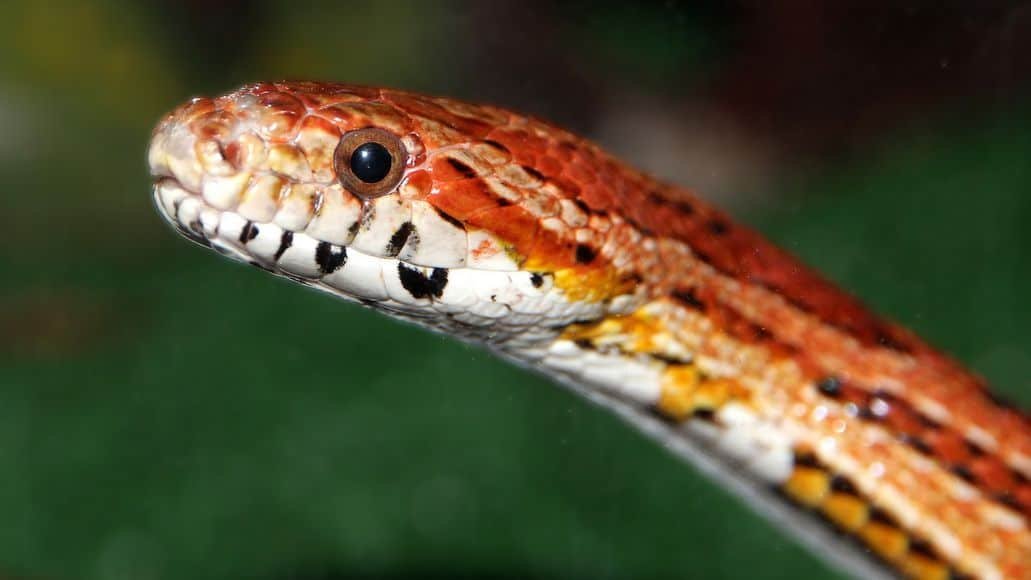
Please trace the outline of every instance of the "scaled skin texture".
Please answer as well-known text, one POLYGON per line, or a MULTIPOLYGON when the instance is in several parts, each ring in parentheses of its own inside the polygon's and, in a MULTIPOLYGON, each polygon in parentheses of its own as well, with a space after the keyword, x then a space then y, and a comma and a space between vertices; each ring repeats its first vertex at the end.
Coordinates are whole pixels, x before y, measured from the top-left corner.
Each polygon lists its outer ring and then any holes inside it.
POLYGON ((598 403, 608 406, 732 488, 834 562, 857 574, 868 574, 863 554, 838 533, 809 532, 814 524, 853 536, 888 567, 911 577, 936 578, 954 574, 991 578, 1031 578, 1031 424, 1021 412, 994 401, 982 381, 905 330, 881 319, 800 263, 689 191, 660 183, 614 159, 589 142, 546 123, 504 110, 386 89, 304 82, 254 84, 216 99, 196 98, 172 112, 156 127, 149 155, 158 210, 182 235, 222 253, 341 297, 491 349, 511 360, 536 368, 598 403), (382 129, 399 143, 400 181, 379 196, 362 195, 346 188, 333 154, 344 136, 368 128, 382 129), (761 495, 772 486, 782 490, 779 496, 761 495))

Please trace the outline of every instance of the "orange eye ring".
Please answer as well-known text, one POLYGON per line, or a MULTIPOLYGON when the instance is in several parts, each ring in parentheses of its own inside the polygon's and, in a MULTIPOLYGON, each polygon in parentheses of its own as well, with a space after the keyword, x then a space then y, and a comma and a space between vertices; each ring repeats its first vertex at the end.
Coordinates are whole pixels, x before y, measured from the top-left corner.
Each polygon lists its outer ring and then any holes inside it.
POLYGON ((394 190, 403 176, 407 153, 400 139, 395 135, 383 129, 371 127, 350 131, 342 136, 334 152, 334 170, 338 179, 342 186, 357 196, 368 199, 384 195, 394 190))

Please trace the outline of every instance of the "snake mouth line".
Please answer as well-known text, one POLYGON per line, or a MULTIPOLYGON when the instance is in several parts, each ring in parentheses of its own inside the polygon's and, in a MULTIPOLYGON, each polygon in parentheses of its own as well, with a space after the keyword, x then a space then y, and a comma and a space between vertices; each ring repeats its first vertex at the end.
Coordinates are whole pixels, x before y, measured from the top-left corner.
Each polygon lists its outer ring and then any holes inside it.
POLYGON ((154 184, 154 201, 162 217, 186 238, 229 257, 347 300, 394 311, 416 321, 434 319, 434 326, 488 331, 502 338, 517 335, 528 341, 552 337, 555 329, 577 320, 602 314, 601 306, 570 303, 555 286, 551 276, 522 271, 509 272, 468 268, 436 268, 417 265, 393 258, 376 257, 346 246, 341 246, 318 240, 305 233, 286 230, 273 223, 255 223, 232 211, 216 209, 172 178, 161 178, 154 184))

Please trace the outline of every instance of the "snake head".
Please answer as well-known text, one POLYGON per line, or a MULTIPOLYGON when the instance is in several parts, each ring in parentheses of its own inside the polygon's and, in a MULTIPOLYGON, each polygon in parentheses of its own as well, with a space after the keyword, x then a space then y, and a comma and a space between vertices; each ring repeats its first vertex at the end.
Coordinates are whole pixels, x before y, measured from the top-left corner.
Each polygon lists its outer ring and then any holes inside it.
POLYGON ((516 335, 529 338, 528 328, 559 328, 576 319, 594 318, 629 301, 627 287, 604 254, 601 233, 610 227, 570 191, 575 184, 546 180, 542 171, 589 149, 564 132, 499 109, 381 89, 322 83, 266 83, 247 86, 218 98, 194 98, 165 117, 154 131, 149 153, 156 205, 163 217, 184 236, 221 253, 308 285, 445 331, 504 339, 516 335))

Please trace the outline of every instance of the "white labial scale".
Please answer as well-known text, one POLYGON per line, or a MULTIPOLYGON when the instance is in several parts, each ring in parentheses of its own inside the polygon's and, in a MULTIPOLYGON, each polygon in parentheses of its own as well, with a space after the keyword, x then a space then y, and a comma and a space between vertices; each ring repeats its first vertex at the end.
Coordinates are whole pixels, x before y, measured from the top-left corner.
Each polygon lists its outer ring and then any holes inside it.
POLYGON ((411 220, 413 232, 398 255, 399 259, 412 264, 452 268, 465 267, 467 255, 467 235, 465 229, 446 220, 428 203, 421 201, 411 201, 411 220))
POLYGON ((394 236, 404 223, 409 222, 411 218, 411 210, 409 204, 396 195, 387 195, 364 202, 363 213, 357 233, 350 246, 364 253, 375 256, 384 256, 394 236))
POLYGON ((180 124, 175 124, 170 130, 166 129, 161 145, 165 151, 164 160, 173 176, 187 189, 193 191, 200 191, 203 172, 202 168, 192 151, 195 142, 195 138, 189 128, 180 124))
POLYGON ((307 232, 312 237, 342 246, 349 244, 353 236, 354 228, 361 216, 361 202, 349 193, 345 193, 339 184, 334 184, 322 189, 322 202, 317 214, 308 225, 307 232))
POLYGON ((260 223, 271 222, 277 212, 280 193, 285 184, 284 180, 276 175, 266 174, 255 176, 243 193, 236 211, 249 220, 260 223))
POLYGON ((174 222, 177 211, 176 204, 186 198, 190 194, 174 182, 169 180, 165 180, 157 184, 154 189, 155 198, 156 204, 162 212, 165 219, 174 222))
POLYGON ((210 239, 216 237, 218 233, 220 218, 220 212, 208 207, 201 208, 200 217, 201 226, 205 237, 210 239))
POLYGON ((244 247, 240 240, 241 234, 248 224, 248 220, 239 214, 232 212, 222 212, 219 225, 219 238, 228 244, 238 248, 244 247))
POLYGON ((544 366, 582 381, 596 388, 603 389, 621 398, 630 400, 643 405, 652 405, 658 400, 660 393, 661 367, 646 361, 626 357, 620 354, 609 354, 578 348, 574 342, 566 340, 555 340, 541 361, 544 366))
POLYGON ((503 273, 485 272, 478 272, 463 268, 449 270, 447 283, 440 298, 434 302, 434 307, 443 312, 451 313, 464 311, 480 300, 478 288, 482 285, 496 283, 490 280, 489 276, 503 276, 503 273))
POLYGON ((292 237, 292 241, 289 247, 283 252, 276 264, 285 271, 295 275, 307 278, 314 278, 318 276, 320 271, 315 256, 318 242, 309 236, 295 232, 292 237))
POLYGON ((234 175, 225 176, 205 175, 202 182, 202 195, 205 201, 214 208, 221 210, 227 210, 236 206, 245 187, 249 182, 251 176, 250 172, 241 172, 234 175))
POLYGON ((188 196, 179 203, 176 215, 176 219, 183 227, 192 228, 195 223, 199 219, 200 213, 204 206, 202 201, 194 196, 188 196))
POLYGON ((381 301, 389 297, 382 277, 381 260, 368 255, 352 248, 347 248, 347 258, 345 264, 334 272, 322 279, 324 283, 343 293, 352 295, 358 298, 381 301))
POLYGON ((315 185, 304 183, 299 183, 291 185, 280 194, 278 210, 273 219, 276 224, 287 230, 297 232, 303 231, 308 225, 312 217, 312 209, 314 205, 314 201, 318 193, 315 185))
POLYGON ((246 242, 245 249, 253 256, 263 263, 270 265, 275 262, 274 257, 280 246, 283 233, 282 228, 270 223, 264 223, 255 226, 257 229, 257 235, 252 239, 246 242))
POLYGON ((505 245, 497 237, 486 231, 477 229, 472 229, 467 232, 468 253, 466 263, 469 268, 481 270, 517 271, 520 267, 508 254, 505 250, 505 245))

